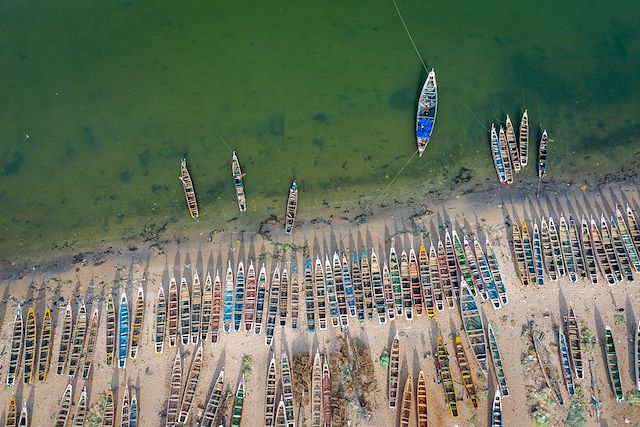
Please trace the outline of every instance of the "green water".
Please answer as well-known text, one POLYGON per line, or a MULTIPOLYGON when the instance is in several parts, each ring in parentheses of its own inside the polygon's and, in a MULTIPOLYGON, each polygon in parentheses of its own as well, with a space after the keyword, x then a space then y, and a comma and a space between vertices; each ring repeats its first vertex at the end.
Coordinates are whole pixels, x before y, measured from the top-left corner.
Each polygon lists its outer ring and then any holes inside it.
MULTIPOLYGON (((188 217, 178 176, 180 159, 186 156, 197 191, 205 230, 238 215, 230 172, 230 152, 221 139, 237 150, 245 172, 249 211, 240 221, 258 221, 270 213, 283 214, 288 185, 294 176, 301 185, 300 215, 321 215, 324 201, 334 206, 349 200, 371 201, 415 152, 414 124, 415 106, 425 73, 403 29, 392 2, 208 1, 4 2, 0 4, 0 258, 7 261, 37 251, 53 251, 66 244, 79 249, 93 240, 133 237, 144 224, 167 224, 171 227, 194 226, 188 217)), ((428 67, 436 67, 440 102, 434 136, 423 158, 416 157, 382 198, 420 196, 434 190, 457 192, 453 180, 463 166, 471 170, 473 183, 495 182, 486 132, 475 116, 487 127, 508 112, 517 117, 528 107, 534 135, 540 135, 540 124, 551 132, 550 181, 617 170, 621 163, 636 168, 640 143, 638 71, 640 67, 639 2, 632 0, 613 2, 567 0, 563 2, 425 2, 400 0, 399 5, 428 67)), ((517 180, 535 182, 535 155, 528 168, 517 180)))

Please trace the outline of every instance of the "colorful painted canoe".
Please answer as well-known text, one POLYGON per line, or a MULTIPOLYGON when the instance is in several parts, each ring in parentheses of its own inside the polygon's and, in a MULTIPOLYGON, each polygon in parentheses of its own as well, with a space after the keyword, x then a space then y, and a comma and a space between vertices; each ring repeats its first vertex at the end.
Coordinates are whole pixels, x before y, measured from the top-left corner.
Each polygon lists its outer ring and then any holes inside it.
POLYGON ((419 97, 416 119, 416 136, 419 155, 422 156, 426 147, 430 141, 434 128, 437 112, 437 87, 435 70, 431 69, 427 76, 419 97))

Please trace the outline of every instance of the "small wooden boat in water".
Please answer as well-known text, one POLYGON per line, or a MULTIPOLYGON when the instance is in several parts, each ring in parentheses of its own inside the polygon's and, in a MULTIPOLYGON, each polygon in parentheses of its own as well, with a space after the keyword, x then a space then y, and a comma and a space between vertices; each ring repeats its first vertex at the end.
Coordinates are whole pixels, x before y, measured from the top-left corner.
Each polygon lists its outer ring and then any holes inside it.
POLYGON ((247 273, 247 282, 245 292, 244 324, 246 333, 252 332, 255 316, 256 294, 257 290, 255 268, 251 261, 247 273))
MULTIPOLYGON (((213 307, 213 285, 211 276, 208 272, 205 280, 205 284, 202 296, 202 307, 200 323, 200 341, 204 343, 207 341, 210 330, 213 307)), ((255 291, 255 273, 254 275, 254 293, 255 291)), ((255 292, 254 297, 255 299, 255 292)))
POLYGON ((311 260, 309 258, 305 258, 304 276, 305 304, 307 327, 309 333, 315 333, 316 329, 315 300, 314 285, 311 260))
POLYGON ((419 251, 418 260, 421 289, 424 303, 424 307, 427 317, 431 318, 435 318, 436 314, 436 310, 432 284, 430 271, 429 260, 424 242, 420 244, 419 251))
POLYGON ((416 396, 417 398, 417 415, 418 427, 427 427, 428 421, 427 394, 426 384, 424 372, 421 369, 418 379, 416 396))
POLYGON ((242 261, 240 261, 236 273, 235 295, 234 299, 233 312, 234 332, 239 332, 241 327, 243 311, 244 311, 245 285, 245 279, 244 266, 242 261))
POLYGON ((323 418, 323 426, 331 426, 332 422, 332 387, 330 375, 330 371, 326 354, 324 357, 322 375, 322 396, 323 418))
POLYGON ((168 295, 167 324, 168 330, 169 346, 173 347, 177 346, 179 325, 179 300, 176 280, 173 276, 170 281, 168 295))
POLYGON ((591 238, 591 234, 589 226, 587 221, 583 216, 581 223, 581 236, 583 253, 584 255, 585 265, 589 279, 592 284, 597 284, 598 280, 597 267, 594 249, 591 238))
POLYGON ((86 380, 89 378, 93 361, 97 340, 99 325, 99 311, 97 306, 94 306, 89 322, 88 332, 83 353, 84 353, 84 362, 82 370, 82 378, 86 380))
POLYGON ((450 367, 448 352, 442 336, 437 336, 437 354, 436 369, 437 373, 440 378, 443 388, 446 402, 451 416, 455 418, 459 416, 459 409, 450 367))
POLYGON ((521 168, 520 159, 520 154, 513 125, 510 118, 509 113, 506 116, 505 128, 505 132, 508 146, 509 149, 514 171, 519 172, 521 168))
MULTIPOLYGON (((386 324, 386 306, 385 301, 383 277, 377 255, 374 249, 372 249, 371 262, 371 280, 372 284, 375 309, 380 324, 386 324)), ((357 257, 354 252, 354 263, 356 263, 357 257)), ((364 313, 362 319, 364 321, 364 313)), ((387 275, 388 277, 388 270, 387 275)))
POLYGON ((113 392, 110 386, 106 393, 106 401, 104 409, 103 418, 102 423, 103 427, 114 427, 115 423, 115 404, 113 392))
POLYGON ((563 318, 566 328, 568 349, 570 357, 570 362, 577 379, 583 379, 583 365, 581 347, 581 339, 578 322, 573 308, 569 308, 567 316, 563 318))
POLYGON ((123 370, 126 366, 126 360, 128 351, 129 339, 129 310, 127 298, 125 289, 124 291, 123 289, 120 300, 119 312, 118 333, 118 367, 123 370))
POLYGON ((292 379, 288 355, 284 348, 281 353, 281 369, 282 391, 285 409, 285 413, 286 427, 295 427, 294 401, 292 379))
POLYGON ((499 389, 502 397, 505 397, 509 395, 509 390, 506 381, 506 376, 503 367, 500 351, 497 342, 496 336, 491 325, 490 324, 488 328, 489 346, 491 351, 494 369, 498 383, 499 389))
POLYGON ((409 375, 406 380, 404 389, 402 397, 401 409, 400 414, 400 427, 408 427, 410 422, 412 405, 413 397, 413 386, 412 377, 413 376, 409 375))
MULTIPOLYGON (((214 345, 218 340, 219 334, 221 321, 222 307, 222 286, 220 277, 218 269, 216 270, 216 274, 213 286, 212 314, 211 319, 211 341, 214 345)), ((256 323, 256 333, 258 330, 258 323, 256 323)), ((257 318, 261 320, 261 316, 257 318)))
POLYGON ((479 404, 476 387, 473 378, 473 373, 469 364, 460 335, 455 337, 455 352, 456 358, 460 372, 463 386, 464 386, 471 403, 474 408, 478 408, 479 404))
POLYGON ((193 345, 197 344, 200 337, 200 325, 202 310, 202 289, 199 276, 196 270, 193 277, 191 293, 191 319, 190 340, 193 345))
POLYGON ((298 265, 294 262, 292 267, 291 282, 291 325, 292 329, 298 329, 299 313, 299 297, 300 293, 299 286, 299 278, 298 265))
POLYGON ((411 294, 411 284, 409 270, 409 263, 407 254, 405 250, 401 253, 400 266, 400 275, 402 290, 402 302, 405 318, 410 322, 413 318, 413 310, 411 294))
POLYGON ((191 318, 191 309, 190 294, 187 282, 187 280, 183 277, 180 284, 179 313, 179 326, 180 340, 183 347, 187 347, 190 342, 191 318))
POLYGON ((333 274, 332 266, 329 260, 328 255, 325 255, 325 286, 329 310, 329 315, 332 327, 338 327, 339 323, 339 309, 337 292, 333 274))
POLYGON ((186 159, 182 159, 181 164, 181 174, 179 178, 182 183, 189 212, 193 219, 198 220, 199 214, 196 196, 192 181, 186 165, 186 159))
POLYGON ((76 411, 73 418, 72 423, 72 427, 84 427, 87 416, 88 406, 86 386, 85 386, 82 391, 76 407, 76 411))
POLYGON ((608 254, 603 241, 597 224, 595 220, 591 217, 590 224, 591 238, 593 245, 600 272, 609 285, 614 285, 616 281, 609 259, 608 254))
POLYGON ((506 183, 511 185, 513 182, 513 173, 512 160, 510 157, 510 152, 504 128, 500 126, 498 134, 498 138, 499 142, 501 155, 505 171, 506 183))
POLYGON ((437 114, 437 87, 435 71, 436 70, 432 69, 428 74, 420 94, 417 110, 416 121, 416 134, 419 156, 423 156, 422 155, 431 138, 437 114))
POLYGON ((326 330, 327 326, 327 310, 326 299, 325 280, 322 263, 319 256, 317 256, 315 261, 314 276, 315 304, 316 302, 318 313, 318 326, 319 330, 326 330))
POLYGON ((461 282, 461 290, 459 302, 461 316, 465 332, 471 348, 476 359, 483 373, 486 373, 486 364, 487 350, 484 327, 482 319, 475 301, 465 281, 461 282))
POLYGON ((56 374, 60 376, 64 374, 67 362, 68 355, 71 344, 73 326, 72 311, 72 307, 70 302, 68 301, 63 319, 63 327, 61 335, 61 341, 58 356, 56 374))
POLYGON ((37 378, 40 383, 46 382, 50 366, 51 352, 53 337, 52 335, 53 331, 52 326, 51 309, 47 306, 45 309, 41 330, 40 339, 38 350, 37 374, 37 378))
POLYGON ((72 384, 68 384, 62 397, 59 403, 57 412, 55 418, 55 427, 65 427, 67 423, 70 413, 72 402, 72 384))
POLYGON ((178 413, 180 406, 181 389, 182 369, 182 362, 179 350, 176 354, 173 364, 170 383, 169 396, 167 401, 166 420, 166 427, 173 427, 177 425, 178 413))
POLYGON ((213 390, 207 402, 201 422, 200 427, 213 427, 213 424, 217 418, 220 407, 220 404, 222 396, 224 383, 224 369, 222 369, 216 380, 213 390))
POLYGON ((265 335, 265 343, 269 348, 272 344, 278 310, 278 303, 280 291, 280 271, 279 266, 276 266, 273 273, 268 299, 267 316, 265 335))
POLYGON ((279 291, 278 312, 279 318, 279 322, 280 326, 285 327, 287 318, 288 311, 289 283, 289 277, 287 268, 286 266, 282 269, 280 286, 279 291))
POLYGON ((243 374, 236 393, 235 398, 231 423, 231 427, 240 427, 242 419, 244 401, 245 397, 245 378, 243 374))
POLYGON ((561 361, 563 376, 569 395, 571 396, 575 395, 576 390, 574 384, 573 377, 567 344, 565 337, 561 328, 558 333, 559 337, 559 349, 561 361))
POLYGON ((260 270, 258 278, 257 292, 256 301, 256 310, 254 326, 254 331, 256 335, 260 335, 262 330, 263 321, 264 315, 265 299, 265 295, 267 291, 266 286, 266 270, 264 264, 263 264, 260 270))
POLYGON ((289 192, 287 204, 285 216, 285 235, 291 235, 294 227, 297 208, 298 198, 298 186, 294 179, 289 192))
POLYGON ((164 348, 165 334, 166 317, 167 309, 164 288, 161 286, 158 291, 158 296, 156 301, 155 324, 155 336, 154 334, 155 351, 157 354, 161 354, 164 348))
POLYGON ((140 343, 142 332, 144 317, 144 292, 141 284, 138 289, 134 307, 133 325, 131 334, 130 357, 135 360, 136 359, 140 343))
POLYGON ((76 373, 80 366, 80 361, 84 347, 87 324, 86 317, 86 307, 84 303, 82 303, 79 308, 78 314, 71 344, 68 367, 68 374, 70 378, 75 378, 76 373))
POLYGON ((494 161, 494 165, 500 183, 506 183, 506 173, 504 163, 501 152, 501 148, 497 132, 493 123, 492 122, 490 133, 490 139, 492 156, 494 161))
POLYGON ((116 318, 115 305, 111 290, 107 290, 106 303, 106 335, 105 333, 106 364, 108 367, 112 367, 115 356, 116 338, 116 318))
POLYGON ((18 419, 17 408, 17 401, 15 396, 12 396, 9 400, 8 408, 6 413, 5 426, 8 427, 16 427, 18 419))
POLYGON ((225 277, 224 301, 223 310, 223 327, 225 333, 229 333, 231 328, 231 324, 233 315, 233 290, 234 286, 233 275, 233 269, 232 271, 231 261, 229 261, 228 266, 225 277))
POLYGON ((389 267, 391 280, 391 285, 393 296, 393 304, 396 311, 395 315, 399 317, 403 315, 403 307, 402 286, 400 274, 400 265, 398 261, 398 257, 392 242, 392 245, 390 249, 389 263, 389 267))
POLYGON ((311 393, 312 403, 311 407, 312 411, 312 427, 322 427, 322 367, 321 358, 319 352, 316 352, 313 365, 312 376, 312 388, 311 393))
POLYGON ((544 130, 541 137, 539 149, 538 164, 538 175, 541 180, 546 174, 547 170, 547 151, 549 139, 548 141, 548 135, 546 130, 544 130))
POLYGON ((233 151, 232 160, 232 174, 238 202, 240 212, 246 211, 246 199, 244 189, 243 177, 246 175, 242 173, 238 159, 235 151, 233 151))
POLYGON ((36 339, 37 329, 35 308, 30 307, 27 313, 24 342, 24 349, 23 380, 24 384, 31 384, 33 381, 35 367, 36 349, 37 340, 36 339))
POLYGON ((606 361, 612 390, 617 402, 622 401, 624 398, 617 355, 614 340, 610 326, 606 326, 605 347, 606 361))
POLYGON ((270 426, 274 423, 277 386, 277 380, 276 363, 275 354, 272 354, 267 373, 267 376, 265 392, 265 426, 270 426))
POLYGON ((203 364, 203 347, 200 345, 194 357, 186 382, 180 405, 180 410, 178 418, 178 424, 187 424, 189 417, 193 401, 195 397, 196 390, 203 364))
POLYGON ((399 336, 397 332, 396 333, 392 343, 389 362, 389 380, 388 389, 389 407, 391 409, 395 409, 398 397, 399 377, 399 363, 400 359, 399 352, 400 348, 399 341, 399 336))
POLYGON ((502 427, 502 405, 500 391, 499 389, 496 389, 492 405, 491 418, 491 427, 502 427))
POLYGON ((373 287, 370 267, 366 250, 362 250, 360 260, 360 267, 362 279, 365 304, 366 317, 370 322, 373 318, 374 311, 373 300, 373 287))
POLYGON ((519 143, 520 159, 521 167, 524 168, 528 163, 528 150, 529 132, 529 128, 528 111, 525 109, 522 116, 519 129, 519 143))

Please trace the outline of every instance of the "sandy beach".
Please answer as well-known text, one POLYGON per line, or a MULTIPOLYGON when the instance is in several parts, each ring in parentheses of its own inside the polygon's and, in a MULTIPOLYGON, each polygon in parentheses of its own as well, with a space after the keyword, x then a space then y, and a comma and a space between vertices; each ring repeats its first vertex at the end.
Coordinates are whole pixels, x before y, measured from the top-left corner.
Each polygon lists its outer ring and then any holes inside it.
MULTIPOLYGON (((616 185, 592 192, 575 189, 538 198, 518 190, 466 195, 436 204, 418 203, 408 207, 377 210, 373 216, 364 215, 364 222, 357 226, 354 217, 341 219, 337 212, 329 224, 312 220, 312 215, 300 217, 292 240, 284 238, 280 221, 263 222, 258 230, 228 230, 192 235, 182 232, 162 237, 171 242, 158 253, 157 247, 145 249, 142 242, 134 252, 123 248, 15 264, 4 269, 0 313, 2 321, 0 353, 0 375, 5 381, 12 325, 16 304, 36 305, 39 323, 46 303, 51 306, 55 325, 53 357, 57 357, 64 304, 68 299, 74 301, 74 316, 80 299, 88 304, 87 313, 98 303, 100 310, 100 326, 92 376, 88 381, 72 380, 74 406, 84 386, 93 407, 110 385, 114 389, 119 414, 123 386, 128 385, 137 389, 141 425, 163 425, 172 363, 176 349, 165 344, 164 354, 155 354, 153 345, 154 307, 159 286, 167 288, 170 277, 186 277, 190 283, 195 270, 202 277, 226 266, 227 259, 264 261, 270 273, 276 264, 295 261, 302 267, 302 250, 306 240, 311 256, 342 250, 376 248, 379 258, 386 259, 392 240, 397 248, 418 247, 421 238, 427 242, 447 227, 484 239, 485 231, 497 253, 508 290, 509 304, 497 311, 487 302, 480 307, 486 324, 491 323, 496 331, 510 393, 503 401, 505 426, 536 424, 531 416, 534 395, 542 389, 542 373, 535 359, 529 356, 530 340, 525 332, 529 320, 542 332, 556 368, 560 372, 556 333, 569 306, 574 308, 581 326, 589 329, 598 342, 593 351, 585 353, 585 378, 577 383, 585 399, 586 425, 640 425, 640 407, 614 401, 601 348, 606 324, 613 328, 625 395, 634 389, 632 333, 640 317, 640 293, 637 281, 608 287, 601 279, 598 285, 572 284, 565 278, 538 288, 523 288, 517 279, 511 253, 511 221, 574 213, 578 217, 611 213, 616 205, 640 207, 638 188, 632 185, 616 185), (136 360, 128 360, 125 371, 105 367, 105 320, 104 297, 107 291, 126 289, 131 302, 140 283, 145 291, 145 319, 140 351, 136 360), (602 413, 598 424, 589 404, 592 395, 588 357, 593 357, 602 413)), ((496 385, 491 369, 485 378, 474 359, 471 363, 480 397, 480 407, 473 410, 464 392, 453 356, 452 338, 462 330, 459 310, 445 308, 433 321, 422 315, 409 322, 403 318, 381 326, 376 319, 360 324, 350 318, 349 338, 369 346, 375 384, 364 396, 368 413, 362 414, 350 403, 344 414, 334 414, 334 420, 349 420, 352 426, 390 426, 398 423, 398 411, 389 411, 387 396, 387 369, 380 366, 380 354, 388 349, 397 330, 400 335, 400 387, 410 374, 416 383, 419 371, 424 369, 427 379, 429 426, 488 426, 491 401, 496 385), (452 362, 452 370, 462 415, 454 420, 448 414, 441 385, 437 383, 433 355, 437 335, 445 337, 452 362)), ((247 396, 244 407, 243 426, 263 425, 266 371, 271 354, 263 335, 222 334, 218 344, 204 344, 204 366, 188 425, 197 425, 210 391, 222 366, 225 370, 225 389, 234 394, 243 369, 242 357, 251 356, 251 372, 246 372, 247 396)), ((21 376, 17 385, 0 391, 2 421, 6 415, 6 403, 13 394, 28 407, 33 426, 48 426, 69 379, 50 374, 46 384, 23 385, 21 376)), ((285 345, 293 358, 304 354, 312 358, 317 350, 328 353, 330 360, 338 358, 343 334, 338 328, 307 334, 303 294, 301 290, 299 330, 277 327, 273 348, 277 352, 285 345)), ((295 402, 298 426, 312 425, 308 392, 294 382, 295 394, 305 396, 295 402)), ((563 425, 571 406, 562 379, 558 377, 566 404, 546 407, 552 425, 563 425)), ((184 361, 183 380, 196 350, 192 344, 181 352, 184 361)), ((468 357, 473 360, 467 342, 463 336, 468 357)), ((224 415, 229 419, 231 398, 224 415)), ((415 412, 410 425, 417 425, 415 412)))

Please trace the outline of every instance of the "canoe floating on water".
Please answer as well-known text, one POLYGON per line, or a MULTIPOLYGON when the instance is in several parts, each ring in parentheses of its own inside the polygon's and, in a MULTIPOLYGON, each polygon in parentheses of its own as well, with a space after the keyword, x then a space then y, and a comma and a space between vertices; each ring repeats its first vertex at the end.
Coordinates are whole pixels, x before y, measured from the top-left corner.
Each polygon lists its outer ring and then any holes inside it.
POLYGON ((528 112, 529 111, 525 110, 522 116, 519 129, 519 140, 520 162, 522 169, 527 165, 528 161, 528 153, 529 131, 529 127, 528 112))
POLYGON ((240 212, 246 211, 246 199, 244 190, 243 177, 246 175, 242 173, 238 159, 235 151, 233 151, 232 160, 232 173, 240 212))
POLYGON ((416 125, 416 135, 419 154, 421 157, 430 140, 432 135, 437 113, 437 85, 435 72, 433 68, 428 74, 421 92, 417 108, 416 125))
POLYGON ((294 180, 289 191, 288 199, 285 216, 285 235, 291 235, 294 227, 297 208, 298 198, 298 186, 294 180))
POLYGON ((198 220, 199 214, 197 202, 195 192, 191 178, 186 165, 186 159, 182 159, 181 164, 181 174, 179 178, 182 183, 189 212, 193 219, 198 220))
POLYGON ((492 123, 490 134, 490 140, 492 156, 494 161, 494 165, 500 183, 506 183, 506 172, 499 139, 497 132, 495 128, 495 124, 492 123))
POLYGON ((521 168, 520 159, 520 154, 516 140, 514 128, 510 118, 509 114, 506 115, 505 130, 506 138, 510 153, 514 171, 519 172, 521 168))
POLYGON ((540 180, 546 175, 547 171, 547 149, 549 140, 548 139, 548 135, 545 129, 541 137, 539 150, 538 165, 538 173, 540 180))

